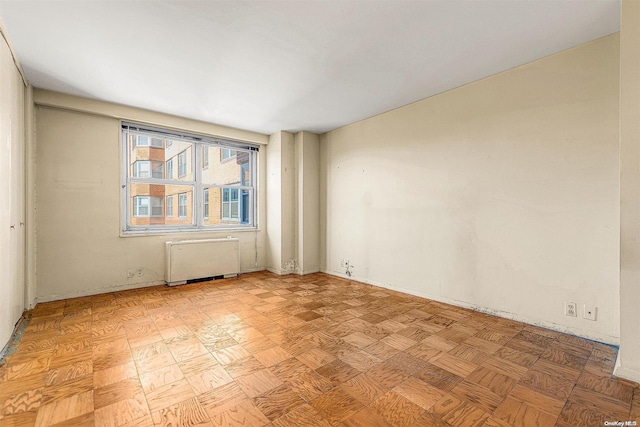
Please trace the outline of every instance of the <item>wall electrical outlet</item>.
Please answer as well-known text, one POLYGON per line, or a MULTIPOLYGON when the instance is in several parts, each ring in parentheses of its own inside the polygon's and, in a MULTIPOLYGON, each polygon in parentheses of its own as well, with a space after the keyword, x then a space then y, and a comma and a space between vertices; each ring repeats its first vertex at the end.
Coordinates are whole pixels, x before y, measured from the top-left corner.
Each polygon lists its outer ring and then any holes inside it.
POLYGON ((128 270, 127 273, 127 278, 133 278, 135 275, 134 271, 132 270, 128 270))
POLYGON ((577 317, 577 304, 574 302, 565 302, 565 315, 568 316, 573 317, 577 317))
POLYGON ((597 307, 592 305, 586 305, 585 303, 584 308, 584 313, 583 315, 584 319, 595 321, 596 317, 597 307))
POLYGON ((144 274, 144 270, 143 268, 139 268, 136 270, 136 274, 138 277, 142 277, 144 274))

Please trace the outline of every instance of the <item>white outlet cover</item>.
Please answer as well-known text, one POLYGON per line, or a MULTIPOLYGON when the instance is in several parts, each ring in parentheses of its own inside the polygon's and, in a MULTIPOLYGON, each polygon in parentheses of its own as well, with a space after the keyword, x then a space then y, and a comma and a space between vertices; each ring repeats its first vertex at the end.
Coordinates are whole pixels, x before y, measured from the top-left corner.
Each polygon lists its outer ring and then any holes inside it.
POLYGON ((573 317, 577 317, 577 304, 573 302, 566 302, 565 305, 565 315, 568 316, 573 317))
POLYGON ((596 319, 597 311, 597 307, 592 305, 584 305, 584 313, 583 315, 584 319, 595 321, 596 319))

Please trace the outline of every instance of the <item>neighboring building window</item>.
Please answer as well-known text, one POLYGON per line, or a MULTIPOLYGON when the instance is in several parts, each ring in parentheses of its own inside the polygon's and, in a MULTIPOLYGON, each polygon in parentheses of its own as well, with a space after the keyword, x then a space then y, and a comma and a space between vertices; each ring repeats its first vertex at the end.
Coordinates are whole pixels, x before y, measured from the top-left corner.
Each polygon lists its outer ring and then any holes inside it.
POLYGON ((203 161, 202 159, 203 167, 204 169, 208 168, 209 162, 209 146, 207 145, 203 145, 202 149, 203 151, 202 155, 203 161))
POLYGON ((239 221, 239 214, 240 210, 239 201, 239 190, 234 188, 223 188, 222 215, 222 219, 229 221, 239 221))
POLYGON ((204 191, 204 210, 203 214, 204 218, 209 218, 209 191, 210 190, 206 189, 204 191))
POLYGON ((236 156, 237 152, 238 151, 226 148, 222 148, 221 151, 221 160, 224 161, 236 156))
POLYGON ((170 195, 166 197, 166 216, 169 217, 173 217, 173 195, 170 195))
POLYGON ((178 154, 178 176, 180 177, 184 177, 187 173, 187 154, 186 150, 178 154))
POLYGON ((237 228, 256 227, 256 214, 258 146, 250 145, 171 130, 126 123, 122 124, 122 183, 121 187, 122 207, 122 231, 128 233, 170 232, 220 228, 237 228), (135 149, 135 147, 153 147, 153 149, 135 149))
POLYGON ((136 135, 134 142, 133 147, 148 147, 163 148, 163 142, 162 138, 152 137, 144 135, 136 135))
POLYGON ((164 166, 162 162, 157 162, 153 161, 151 167, 152 165, 152 177, 158 179, 163 179, 164 177, 164 166))
POLYGON ((166 179, 173 179, 173 158, 171 158, 166 161, 166 179))
POLYGON ((135 196, 134 199, 134 216, 139 217, 163 217, 163 200, 161 197, 147 196, 135 196))
POLYGON ((186 193, 182 193, 180 194, 179 195, 179 217, 184 218, 187 216, 187 195, 186 193))
POLYGON ((137 178, 149 178, 151 173, 151 166, 150 161, 136 161, 133 166, 133 176, 137 178))
POLYGON ((150 176, 154 178, 161 179, 163 178, 163 166, 162 162, 154 161, 143 160, 134 162, 133 176, 139 178, 149 178, 150 176))
POLYGON ((163 205, 163 198, 161 197, 151 197, 151 216, 156 217, 160 217, 164 216, 163 205))
POLYGON ((150 213, 150 198, 146 196, 135 196, 134 199, 134 216, 139 217, 148 217, 150 213))

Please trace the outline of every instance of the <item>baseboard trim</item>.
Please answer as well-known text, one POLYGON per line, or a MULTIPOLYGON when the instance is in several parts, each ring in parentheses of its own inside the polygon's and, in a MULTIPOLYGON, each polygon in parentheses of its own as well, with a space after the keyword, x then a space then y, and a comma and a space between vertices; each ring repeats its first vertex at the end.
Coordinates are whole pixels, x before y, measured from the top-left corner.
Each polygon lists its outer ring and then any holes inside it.
POLYGON ((598 333, 591 332, 576 328, 572 328, 557 324, 552 322, 536 319, 510 312, 498 310, 469 303, 462 301, 440 296, 423 293, 401 287, 393 286, 383 283, 354 276, 350 277, 342 273, 326 270, 321 272, 344 279, 355 281, 419 297, 456 306, 499 317, 524 323, 529 325, 536 326, 551 330, 576 336, 608 345, 619 347, 619 337, 598 333))
MULTIPOLYGON (((35 297, 34 308, 37 303, 41 303, 55 301, 66 299, 77 298, 96 295, 107 293, 138 289, 155 286, 166 285, 164 280, 153 281, 133 284, 128 284, 109 287, 105 287, 96 289, 89 289, 65 293, 57 293, 39 296, 35 297)), ((239 274, 256 272, 265 270, 265 267, 257 267, 253 268, 243 269, 239 274)))
POLYGON ((620 356, 620 352, 618 352, 616 362, 613 373, 614 376, 635 382, 640 384, 640 371, 634 369, 630 369, 625 367, 621 365, 620 356))

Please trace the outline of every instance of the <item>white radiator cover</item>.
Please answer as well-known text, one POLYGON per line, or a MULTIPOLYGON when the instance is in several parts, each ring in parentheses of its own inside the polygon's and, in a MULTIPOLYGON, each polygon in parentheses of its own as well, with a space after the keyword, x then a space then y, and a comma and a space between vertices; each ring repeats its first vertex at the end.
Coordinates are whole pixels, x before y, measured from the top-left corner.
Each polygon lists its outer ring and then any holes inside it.
POLYGON ((223 276, 228 277, 237 275, 240 271, 239 250, 239 238, 226 238, 222 239, 208 239, 173 241, 165 242, 165 282, 171 286, 182 284, 189 280, 217 276, 223 276))

